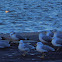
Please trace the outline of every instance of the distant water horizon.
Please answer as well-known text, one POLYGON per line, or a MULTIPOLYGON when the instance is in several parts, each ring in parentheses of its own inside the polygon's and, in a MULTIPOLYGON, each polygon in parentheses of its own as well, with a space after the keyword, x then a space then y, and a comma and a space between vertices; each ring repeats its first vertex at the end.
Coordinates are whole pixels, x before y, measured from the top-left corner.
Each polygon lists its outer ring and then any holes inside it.
POLYGON ((57 29, 62 31, 62 1, 60 0, 55 0, 57 1, 51 0, 1 0, 0 3, 0 33, 8 33, 12 31, 19 32, 39 32, 43 30, 48 30, 57 29), (4 12, 6 11, 10 11, 8 13, 4 12))

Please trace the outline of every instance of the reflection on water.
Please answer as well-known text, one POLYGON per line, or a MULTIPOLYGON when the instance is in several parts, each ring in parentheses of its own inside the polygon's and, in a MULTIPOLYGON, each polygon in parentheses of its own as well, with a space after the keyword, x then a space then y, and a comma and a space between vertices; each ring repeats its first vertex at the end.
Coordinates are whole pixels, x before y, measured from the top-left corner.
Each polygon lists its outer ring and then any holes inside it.
POLYGON ((6 33, 7 33, 14 30, 14 31, 19 32, 31 32, 35 31, 33 32, 44 30, 58 28, 56 29, 61 29, 62 27, 62 21, 61 23, 62 17, 62 9, 61 11, 62 1, 60 0, 55 0, 57 1, 51 0, 53 1, 47 0, 29 0, 31 1, 27 0, 1 0, 0 3, 0 33, 3 33, 1 32, 6 33), (7 13, 5 13, 5 11, 10 11, 7 13))

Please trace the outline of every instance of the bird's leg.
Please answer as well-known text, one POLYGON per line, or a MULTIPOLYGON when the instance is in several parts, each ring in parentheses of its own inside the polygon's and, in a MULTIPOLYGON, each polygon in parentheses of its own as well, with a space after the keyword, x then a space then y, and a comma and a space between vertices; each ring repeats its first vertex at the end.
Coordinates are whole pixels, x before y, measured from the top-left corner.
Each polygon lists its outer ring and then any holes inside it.
POLYGON ((59 49, 58 47, 56 51, 60 50, 59 49))
POLYGON ((61 48, 59 46, 56 51, 57 51, 61 48))
POLYGON ((26 50, 25 52, 21 55, 26 56, 27 52, 26 50))
POLYGON ((25 56, 27 54, 24 53, 21 55, 25 56))
POLYGON ((42 55, 43 56, 39 57, 43 59, 45 57, 45 53, 42 53, 42 55))
POLYGON ((24 56, 25 56, 25 54, 21 54, 24 56))

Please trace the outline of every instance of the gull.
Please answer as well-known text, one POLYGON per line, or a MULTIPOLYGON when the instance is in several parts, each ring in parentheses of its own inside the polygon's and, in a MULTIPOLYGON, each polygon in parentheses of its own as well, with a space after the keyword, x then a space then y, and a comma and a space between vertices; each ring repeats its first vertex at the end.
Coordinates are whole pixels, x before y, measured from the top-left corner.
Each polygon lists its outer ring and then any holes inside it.
POLYGON ((59 48, 57 49, 58 51, 61 46, 62 48, 62 39, 57 37, 54 37, 51 42, 53 46, 55 46, 59 48))
POLYGON ((5 40, 0 40, 0 48, 10 47, 9 41, 5 40))
POLYGON ((21 35, 14 32, 10 32, 10 37, 14 40, 24 40, 26 39, 21 36, 21 35))
POLYGON ((39 40, 44 43, 46 43, 51 42, 52 38, 53 37, 48 36, 44 33, 40 33, 39 36, 39 40))
POLYGON ((35 47, 31 45, 24 43, 23 40, 20 40, 19 42, 19 46, 18 47, 19 51, 23 52, 22 56, 23 55, 24 56, 29 52, 30 52, 31 49, 35 49, 35 47))
MULTIPOLYGON (((41 53, 43 53, 51 51, 55 51, 55 49, 47 45, 45 45, 41 42, 37 42, 36 50, 41 53)), ((39 58, 44 58, 45 55, 44 54, 39 58)))

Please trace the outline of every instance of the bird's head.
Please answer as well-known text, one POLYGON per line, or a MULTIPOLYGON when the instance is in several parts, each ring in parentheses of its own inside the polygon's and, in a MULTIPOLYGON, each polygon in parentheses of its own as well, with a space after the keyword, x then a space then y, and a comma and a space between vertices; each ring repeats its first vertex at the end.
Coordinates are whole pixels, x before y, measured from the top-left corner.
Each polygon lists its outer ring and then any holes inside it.
POLYGON ((20 39, 19 44, 23 44, 23 40, 21 40, 20 39))
POLYGON ((43 45, 43 43, 41 42, 37 42, 37 45, 43 45))
POLYGON ((12 31, 11 33, 10 31, 10 36, 14 35, 16 33, 12 31))
POLYGON ((39 35, 40 37, 46 34, 44 33, 40 33, 39 35))

